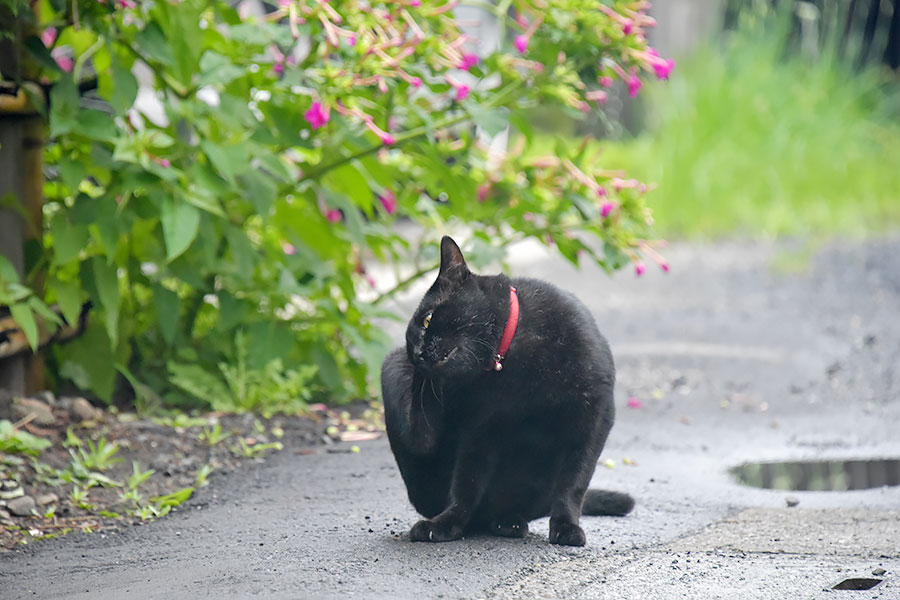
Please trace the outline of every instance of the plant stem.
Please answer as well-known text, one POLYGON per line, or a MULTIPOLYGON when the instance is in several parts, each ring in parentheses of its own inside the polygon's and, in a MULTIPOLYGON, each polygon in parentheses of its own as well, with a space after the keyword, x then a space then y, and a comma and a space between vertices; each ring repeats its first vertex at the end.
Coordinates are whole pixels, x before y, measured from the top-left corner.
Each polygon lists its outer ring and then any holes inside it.
POLYGON ((435 269, 437 267, 432 266, 427 268, 421 268, 406 278, 398 282, 392 289, 385 292, 378 296, 372 303, 372 304, 377 306, 385 300, 393 296, 397 293, 407 288, 421 276, 435 269))

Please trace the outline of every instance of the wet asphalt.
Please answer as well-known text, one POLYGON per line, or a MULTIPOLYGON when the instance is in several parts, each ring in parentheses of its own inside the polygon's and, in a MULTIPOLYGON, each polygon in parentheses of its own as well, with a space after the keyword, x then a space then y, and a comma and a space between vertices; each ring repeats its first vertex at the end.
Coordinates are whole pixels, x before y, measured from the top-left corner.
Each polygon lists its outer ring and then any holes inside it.
MULTIPOLYGON (((786 492, 740 486, 727 470, 747 461, 900 458, 900 237, 866 242, 832 242, 809 253, 804 245, 741 243, 674 245, 667 252, 672 272, 651 271, 639 279, 627 271, 610 278, 597 268, 576 269, 530 244, 514 247, 509 262, 512 274, 542 277, 574 292, 587 304, 610 341, 618 365, 618 419, 594 477, 594 486, 629 491, 639 503, 628 518, 583 518, 589 544, 581 549, 548 545, 546 520, 535 521, 525 540, 476 537, 439 545, 409 543, 404 534, 415 520, 385 440, 359 444, 360 453, 338 451, 306 455, 288 449, 256 467, 216 479, 197 499, 167 519, 115 533, 67 536, 0 556, 0 598, 150 598, 619 598, 900 598, 900 486, 843 492, 786 492), (880 579, 879 585, 865 592, 831 591, 831 587, 847 578, 880 579)), ((413 289, 399 304, 409 306, 421 289, 413 289)))

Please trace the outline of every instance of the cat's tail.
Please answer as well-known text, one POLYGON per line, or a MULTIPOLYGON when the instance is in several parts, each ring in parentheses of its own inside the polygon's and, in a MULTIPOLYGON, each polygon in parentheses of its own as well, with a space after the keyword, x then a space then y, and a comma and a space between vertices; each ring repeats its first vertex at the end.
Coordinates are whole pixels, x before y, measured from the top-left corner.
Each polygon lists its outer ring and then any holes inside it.
POLYGON ((634 498, 627 494, 622 492, 603 490, 589 489, 586 493, 582 506, 582 514, 590 516, 624 516, 632 510, 635 504, 634 498))

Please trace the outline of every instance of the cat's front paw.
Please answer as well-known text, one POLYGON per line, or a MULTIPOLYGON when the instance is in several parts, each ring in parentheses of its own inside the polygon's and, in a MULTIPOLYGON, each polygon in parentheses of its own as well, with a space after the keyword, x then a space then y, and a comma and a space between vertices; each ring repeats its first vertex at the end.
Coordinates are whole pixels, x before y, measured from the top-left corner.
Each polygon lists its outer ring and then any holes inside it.
POLYGON ((550 543, 555 544, 573 546, 584 546, 586 542, 586 537, 584 532, 579 525, 568 521, 563 521, 551 519, 549 538, 550 543))
POLYGON ((461 538, 463 532, 462 528, 451 523, 442 522, 434 520, 421 520, 413 526, 409 533, 411 542, 443 542, 456 540, 461 538))

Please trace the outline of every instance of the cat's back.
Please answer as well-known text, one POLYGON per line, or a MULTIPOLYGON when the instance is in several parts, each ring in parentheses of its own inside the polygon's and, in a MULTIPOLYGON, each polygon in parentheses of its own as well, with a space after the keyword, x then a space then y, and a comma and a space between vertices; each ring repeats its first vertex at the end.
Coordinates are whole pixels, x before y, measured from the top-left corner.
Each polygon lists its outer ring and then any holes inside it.
POLYGON ((554 353, 565 362, 575 365, 587 361, 610 370, 614 368, 608 342, 602 334, 593 316, 581 300, 571 293, 543 280, 528 278, 514 278, 511 283, 517 290, 520 308, 520 331, 524 348, 531 355, 554 353))

